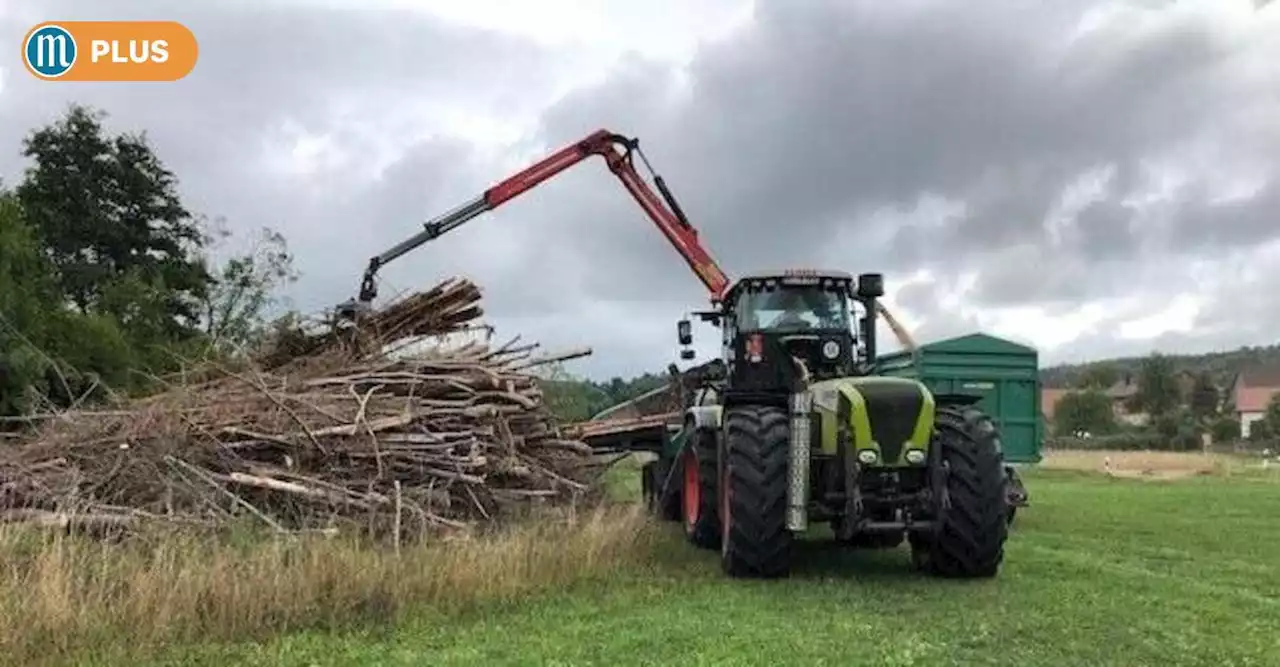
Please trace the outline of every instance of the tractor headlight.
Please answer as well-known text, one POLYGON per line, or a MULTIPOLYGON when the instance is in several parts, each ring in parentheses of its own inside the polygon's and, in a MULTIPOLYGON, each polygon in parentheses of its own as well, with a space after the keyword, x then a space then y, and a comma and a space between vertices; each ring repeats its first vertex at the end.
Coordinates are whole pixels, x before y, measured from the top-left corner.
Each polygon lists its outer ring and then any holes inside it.
POLYGON ((924 462, 926 458, 926 454, 923 450, 915 449, 908 449, 905 453, 905 460, 909 463, 914 465, 919 464, 924 462))
POLYGON ((860 450, 857 455, 858 461, 865 465, 870 465, 876 463, 879 457, 875 450, 865 449, 867 450, 860 450))
POLYGON ((840 344, 836 341, 832 340, 825 343, 822 348, 822 353, 825 358, 829 360, 835 359, 840 354, 840 344))

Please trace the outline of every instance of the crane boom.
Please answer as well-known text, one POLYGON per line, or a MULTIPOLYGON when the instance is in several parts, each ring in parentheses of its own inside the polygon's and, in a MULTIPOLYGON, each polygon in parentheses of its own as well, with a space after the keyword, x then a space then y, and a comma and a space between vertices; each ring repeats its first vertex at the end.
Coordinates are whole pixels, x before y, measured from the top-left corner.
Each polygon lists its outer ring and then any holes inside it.
MULTIPOLYGON (((382 267, 420 246, 517 197, 593 155, 601 155, 608 167, 707 288, 713 303, 719 303, 729 285, 729 279, 701 242, 699 236, 660 175, 655 172, 640 149, 639 141, 601 128, 582 139, 555 152, 492 186, 476 197, 424 223, 422 230, 370 259, 362 277, 358 298, 339 305, 339 313, 351 318, 368 307, 377 295, 376 276, 382 267), (657 188, 656 193, 635 168, 632 158, 633 154, 639 155, 657 188)), ((914 350, 915 344, 908 331, 879 303, 878 311, 905 348, 914 350)))
POLYGON ((357 303, 349 301, 339 307, 349 314, 367 307, 376 296, 376 274, 383 266, 416 248, 509 201, 593 155, 599 155, 711 293, 711 300, 716 303, 728 286, 728 278, 699 240, 698 232, 690 223, 661 177, 654 172, 639 148, 638 140, 601 129, 579 141, 561 149, 491 187, 475 198, 423 224, 423 230, 370 259, 362 279, 357 303), (636 170, 631 158, 633 153, 639 154, 653 177, 661 196, 652 189, 636 170))

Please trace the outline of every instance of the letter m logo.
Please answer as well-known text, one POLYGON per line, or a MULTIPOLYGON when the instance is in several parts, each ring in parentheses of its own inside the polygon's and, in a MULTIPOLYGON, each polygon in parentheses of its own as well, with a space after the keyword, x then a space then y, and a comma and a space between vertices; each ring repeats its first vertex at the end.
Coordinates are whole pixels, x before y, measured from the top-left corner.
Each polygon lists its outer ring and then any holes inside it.
POLYGON ((72 64, 69 55, 69 40, 66 34, 41 34, 36 37, 36 61, 33 65, 38 68, 68 68, 72 64))
POLYGON ((77 46, 74 37, 65 29, 56 25, 43 25, 28 35, 24 50, 24 55, 28 68, 36 75, 42 78, 56 78, 70 70, 76 59, 77 46))

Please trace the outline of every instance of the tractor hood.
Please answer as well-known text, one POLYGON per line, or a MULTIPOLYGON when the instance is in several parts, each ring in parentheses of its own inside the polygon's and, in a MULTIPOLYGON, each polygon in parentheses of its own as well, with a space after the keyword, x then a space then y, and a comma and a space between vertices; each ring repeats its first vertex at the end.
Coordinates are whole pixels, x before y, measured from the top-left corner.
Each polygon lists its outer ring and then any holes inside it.
POLYGON ((825 454, 836 455, 841 446, 848 447, 864 466, 914 467, 925 465, 929 457, 929 449, 935 413, 935 402, 932 394, 924 384, 911 379, 891 377, 847 377, 811 383, 807 390, 812 397, 813 417, 812 435, 814 448, 825 454))

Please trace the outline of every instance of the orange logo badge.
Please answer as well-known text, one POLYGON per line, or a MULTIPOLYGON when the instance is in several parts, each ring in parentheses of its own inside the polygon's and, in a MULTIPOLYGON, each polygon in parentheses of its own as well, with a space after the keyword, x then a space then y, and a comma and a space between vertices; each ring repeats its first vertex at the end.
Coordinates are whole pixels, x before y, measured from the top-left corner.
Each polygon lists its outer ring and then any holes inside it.
POLYGON ((198 45, 194 34, 182 24, 170 21, 68 21, 40 23, 29 30, 22 41, 22 57, 28 71, 38 78, 50 81, 176 81, 186 76, 195 66, 198 55, 198 45))

